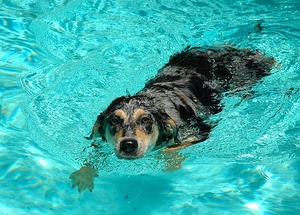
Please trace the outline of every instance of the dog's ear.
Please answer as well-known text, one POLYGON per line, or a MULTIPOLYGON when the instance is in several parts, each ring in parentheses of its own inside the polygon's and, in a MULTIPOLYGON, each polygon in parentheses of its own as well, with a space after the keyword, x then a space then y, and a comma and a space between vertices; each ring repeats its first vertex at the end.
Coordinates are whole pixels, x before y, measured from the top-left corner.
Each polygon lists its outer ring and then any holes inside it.
POLYGON ((93 127, 91 135, 88 137, 86 137, 86 139, 91 140, 101 137, 103 141, 106 141, 104 134, 104 128, 103 128, 105 117, 106 115, 104 111, 103 113, 102 113, 98 116, 96 121, 93 127))
POLYGON ((178 131, 177 126, 174 120, 168 115, 164 109, 156 109, 152 111, 152 113, 156 119, 159 125, 159 127, 162 133, 161 137, 159 138, 160 140, 157 145, 158 146, 160 146, 164 141, 164 143, 169 142, 170 144, 179 143, 177 137, 178 131))
POLYGON ((166 120, 164 120, 164 129, 162 139, 163 142, 169 142, 169 141, 173 143, 177 143, 177 133, 178 133, 176 124, 173 119, 169 118, 166 120))
POLYGON ((113 101, 111 103, 105 111, 104 111, 98 116, 96 121, 93 127, 90 137, 86 137, 86 139, 91 140, 96 138, 101 137, 103 141, 106 141, 105 134, 105 123, 109 113, 111 113, 120 106, 121 102, 125 100, 126 99, 130 98, 130 96, 123 96, 118 98, 117 98, 113 101))

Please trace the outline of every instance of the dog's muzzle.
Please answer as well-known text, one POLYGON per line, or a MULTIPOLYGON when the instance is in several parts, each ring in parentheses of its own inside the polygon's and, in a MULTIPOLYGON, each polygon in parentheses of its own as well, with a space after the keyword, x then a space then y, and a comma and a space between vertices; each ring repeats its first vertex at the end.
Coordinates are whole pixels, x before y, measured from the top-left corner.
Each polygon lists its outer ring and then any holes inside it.
POLYGON ((131 138, 129 139, 125 139, 121 141, 120 146, 120 153, 122 152, 126 154, 132 154, 136 153, 138 148, 138 144, 137 140, 131 138))

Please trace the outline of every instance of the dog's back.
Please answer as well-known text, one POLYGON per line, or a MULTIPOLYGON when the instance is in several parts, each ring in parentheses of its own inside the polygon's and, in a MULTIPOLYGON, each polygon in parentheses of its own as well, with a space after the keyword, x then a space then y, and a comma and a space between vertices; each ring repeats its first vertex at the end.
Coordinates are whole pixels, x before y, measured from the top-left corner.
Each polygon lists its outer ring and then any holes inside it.
POLYGON ((257 51, 252 51, 248 49, 240 49, 230 46, 218 46, 214 47, 207 47, 193 48, 191 49, 187 48, 181 52, 172 56, 168 64, 159 71, 166 74, 169 68, 174 67, 185 68, 189 70, 193 70, 204 80, 206 84, 209 84, 211 88, 217 90, 218 93, 231 90, 239 87, 250 86, 263 77, 269 75, 271 68, 275 61, 274 58, 268 58, 257 51))
POLYGON ((272 67, 275 61, 273 58, 268 58, 257 51, 253 51, 246 49, 240 49, 230 46, 220 46, 216 47, 187 48, 180 53, 175 54, 164 67, 160 69, 156 77, 148 82, 145 87, 138 95, 143 95, 155 99, 158 107, 164 109, 167 113, 175 122, 178 127, 183 126, 197 127, 200 131, 197 140, 198 142, 207 138, 210 131, 210 125, 204 122, 208 117, 221 111, 220 101, 222 97, 222 92, 231 91, 238 88, 248 88, 252 86, 263 77, 269 75, 272 67))

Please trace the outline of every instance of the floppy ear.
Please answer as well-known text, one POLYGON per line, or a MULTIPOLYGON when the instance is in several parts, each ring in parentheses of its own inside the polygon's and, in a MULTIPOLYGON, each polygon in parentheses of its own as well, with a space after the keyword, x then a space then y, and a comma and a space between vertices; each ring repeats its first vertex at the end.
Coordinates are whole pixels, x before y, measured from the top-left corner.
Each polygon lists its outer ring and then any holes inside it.
POLYGON ((176 124, 173 119, 169 118, 163 122, 164 126, 164 127, 162 139, 165 143, 166 142, 170 141, 174 143, 178 143, 177 134, 177 128, 176 124))
POLYGON ((86 137, 86 139, 91 140, 96 138, 101 137, 103 141, 106 141, 105 134, 105 124, 107 116, 120 105, 120 103, 126 99, 130 98, 130 96, 124 96, 117 98, 113 101, 111 103, 107 108, 105 111, 104 111, 98 116, 96 121, 93 127, 90 137, 86 137))
POLYGON ((106 141, 104 134, 104 128, 103 128, 105 117, 105 112, 102 113, 98 116, 96 121, 93 127, 92 132, 90 136, 91 137, 86 137, 86 139, 91 140, 95 139, 99 137, 101 137, 103 141, 106 141))
POLYGON ((177 126, 174 120, 168 115, 164 109, 155 109, 152 113, 155 117, 156 118, 160 128, 162 132, 162 134, 160 138, 160 142, 156 145, 160 145, 164 142, 175 143, 179 143, 178 139, 177 138, 178 131, 177 126))

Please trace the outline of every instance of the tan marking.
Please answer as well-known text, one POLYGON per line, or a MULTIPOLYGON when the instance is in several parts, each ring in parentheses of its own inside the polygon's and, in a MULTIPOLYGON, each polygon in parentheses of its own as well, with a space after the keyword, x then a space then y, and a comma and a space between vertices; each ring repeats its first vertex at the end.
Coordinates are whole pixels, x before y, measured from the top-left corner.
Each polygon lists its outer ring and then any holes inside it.
POLYGON ((273 68, 277 69, 281 68, 281 63, 277 63, 279 64, 275 67, 273 68))
POLYGON ((170 118, 167 120, 169 124, 170 124, 175 128, 176 128, 176 124, 174 120, 171 118, 170 118))
POLYGON ((145 114, 145 110, 144 110, 140 108, 139 108, 135 110, 132 117, 134 121, 135 120, 136 121, 138 119, 140 119, 138 118, 145 114))
POLYGON ((105 133, 105 137, 107 141, 110 145, 114 145, 115 144, 112 138, 114 137, 111 136, 111 132, 110 134, 108 126, 106 126, 105 133))
POLYGON ((136 138, 139 139, 141 139, 144 144, 149 144, 150 140, 152 135, 148 135, 143 131, 140 129, 136 127, 135 130, 136 134, 136 138))
POLYGON ((157 125, 154 125, 152 129, 152 133, 151 137, 152 136, 150 141, 152 142, 150 144, 152 148, 151 150, 154 148, 157 142, 159 135, 159 130, 157 125))
POLYGON ((92 131, 93 133, 99 129, 99 123, 96 122, 93 127, 92 131))
POLYGON ((122 128, 117 132, 116 133, 112 138, 116 141, 114 142, 118 142, 119 139, 122 138, 123 132, 123 128, 122 128))
POLYGON ((190 146, 193 145, 191 142, 184 142, 184 143, 172 145, 173 146, 169 146, 161 150, 164 152, 168 152, 177 151, 190 146))
POLYGON ((173 143, 174 145, 175 138, 177 134, 177 129, 176 124, 173 119, 169 118, 166 122, 167 122, 167 124, 165 128, 164 133, 166 135, 172 135, 173 138, 168 141, 170 145, 171 144, 173 143))
POLYGON ((107 141, 108 144, 113 147, 120 141, 118 140, 122 138, 123 130, 124 129, 120 129, 113 137, 111 134, 109 130, 108 125, 106 128, 105 137, 107 141))
POLYGON ((100 137, 99 129, 100 125, 97 121, 96 121, 93 127, 91 135, 90 135, 89 139, 94 139, 98 137, 100 137))
POLYGON ((135 128, 136 134, 135 138, 138 140, 139 144, 139 152, 143 154, 142 156, 147 153, 147 152, 152 151, 155 146, 159 136, 159 131, 157 126, 155 125, 153 125, 152 132, 151 134, 146 134, 145 132, 138 128, 135 128))
POLYGON ((128 116, 127 115, 122 109, 118 109, 114 112, 116 116, 118 116, 125 121, 129 120, 128 119, 128 116))

